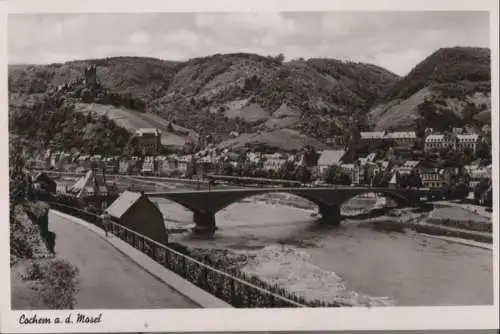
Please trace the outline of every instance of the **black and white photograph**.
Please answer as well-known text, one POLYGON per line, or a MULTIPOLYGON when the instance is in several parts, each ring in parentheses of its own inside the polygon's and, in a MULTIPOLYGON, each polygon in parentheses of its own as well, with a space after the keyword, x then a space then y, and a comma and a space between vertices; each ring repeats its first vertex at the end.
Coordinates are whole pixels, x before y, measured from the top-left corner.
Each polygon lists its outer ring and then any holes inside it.
POLYGON ((492 100, 492 56, 490 11, 452 10, 396 11, 268 11, 93 13, 8 13, 8 85, 10 310, 24 312, 15 322, 24 325, 55 323, 43 311, 72 310, 68 323, 87 325, 102 322, 107 310, 294 309, 380 309, 396 307, 489 307, 498 302, 495 292, 496 205, 494 141, 496 104, 492 100))

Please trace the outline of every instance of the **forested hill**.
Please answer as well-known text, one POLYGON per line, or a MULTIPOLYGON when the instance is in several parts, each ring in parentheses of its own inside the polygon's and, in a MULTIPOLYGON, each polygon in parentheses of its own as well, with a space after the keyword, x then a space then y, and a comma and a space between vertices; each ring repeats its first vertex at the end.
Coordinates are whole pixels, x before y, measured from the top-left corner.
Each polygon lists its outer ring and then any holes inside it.
MULTIPOLYGON (((13 65, 9 67, 9 78, 10 104, 16 107, 40 98, 53 88, 81 78, 86 66, 95 63, 100 84, 110 92, 135 101, 134 103, 121 103, 120 107, 131 109, 143 109, 149 113, 154 113, 175 124, 189 128, 203 135, 208 134, 223 140, 233 131, 251 133, 258 131, 272 131, 284 128, 293 129, 321 140, 343 133, 347 126, 348 116, 355 112, 362 114, 378 99, 386 94, 399 77, 394 74, 374 65, 341 61, 333 59, 313 59, 284 62, 282 56, 270 57, 241 53, 237 54, 221 54, 179 62, 165 61, 151 58, 121 57, 68 62, 63 64, 39 65, 13 65)), ((97 103, 103 103, 101 98, 97 103)))
POLYGON ((483 124, 491 123, 491 81, 490 48, 460 47, 439 49, 414 67, 407 75, 396 82, 386 95, 378 100, 371 113, 372 123, 379 129, 397 129, 416 128, 416 118, 422 117, 425 127, 440 127, 445 128, 454 126, 473 125, 479 126, 483 124))
POLYGON ((360 129, 408 129, 415 128, 417 118, 421 117, 428 126, 433 127, 439 118, 439 126, 489 123, 491 113, 490 90, 490 49, 457 47, 438 50, 418 64, 409 74, 402 78, 382 68, 369 64, 341 61, 333 59, 298 59, 285 62, 283 56, 267 57, 254 54, 220 54, 179 62, 137 57, 119 57, 78 61, 47 65, 9 65, 9 99, 12 130, 22 133, 26 122, 37 122, 30 133, 48 142, 63 142, 67 135, 58 134, 69 129, 68 124, 73 124, 86 146, 97 148, 104 143, 95 138, 95 131, 104 134, 111 132, 112 143, 107 144, 121 147, 135 127, 161 127, 167 135, 164 141, 180 145, 201 135, 211 135, 215 141, 225 140, 232 133, 264 134, 257 139, 265 142, 271 132, 274 137, 292 131, 321 142, 333 136, 348 134, 353 116, 360 129), (91 64, 96 65, 99 86, 90 91, 82 85, 84 69, 91 64), (94 113, 101 122, 87 117, 89 111, 94 113), (170 134, 171 124, 182 130, 170 134), (98 124, 103 129, 92 131, 98 124))

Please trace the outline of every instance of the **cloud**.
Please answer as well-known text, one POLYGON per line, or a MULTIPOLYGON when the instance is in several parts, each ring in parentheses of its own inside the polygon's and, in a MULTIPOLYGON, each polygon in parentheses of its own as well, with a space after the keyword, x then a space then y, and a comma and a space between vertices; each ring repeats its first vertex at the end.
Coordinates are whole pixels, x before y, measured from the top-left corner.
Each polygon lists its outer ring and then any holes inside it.
POLYGON ((134 44, 147 44, 149 41, 150 43, 150 36, 148 33, 142 32, 135 32, 137 33, 133 33, 129 38, 129 41, 134 44))
POLYGON ((258 13, 199 13, 195 14, 195 22, 198 27, 205 29, 210 29, 216 31, 246 30, 250 31, 267 33, 273 35, 284 35, 297 33, 298 25, 296 21, 286 18, 278 12, 262 12, 258 13))
POLYGON ((461 45, 466 46, 489 46, 488 13, 478 12, 298 12, 289 13, 268 12, 250 13, 163 13, 147 14, 9 15, 9 62, 14 63, 42 63, 61 62, 66 60, 128 55, 156 57, 175 60, 183 60, 217 53, 240 52, 251 52, 267 55, 285 54, 286 59, 320 57, 368 61, 387 68, 399 74, 405 74, 417 63, 439 48, 461 45))

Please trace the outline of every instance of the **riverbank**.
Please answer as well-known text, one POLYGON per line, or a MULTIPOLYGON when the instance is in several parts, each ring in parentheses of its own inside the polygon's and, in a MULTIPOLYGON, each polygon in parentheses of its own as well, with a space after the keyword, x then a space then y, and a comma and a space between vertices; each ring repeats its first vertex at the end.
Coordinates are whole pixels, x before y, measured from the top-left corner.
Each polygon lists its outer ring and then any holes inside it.
MULTIPOLYGON (((345 219, 344 223, 356 221, 362 225, 371 225, 376 228, 403 232, 407 227, 417 232, 432 235, 450 237, 454 240, 463 239, 492 245, 493 240, 491 219, 473 212, 469 209, 462 208, 455 204, 448 206, 444 203, 440 203, 437 207, 417 208, 406 208, 402 209, 386 207, 386 199, 381 196, 356 196, 342 206, 342 213, 345 219)), ((246 202, 261 203, 288 206, 310 212, 312 216, 317 216, 316 205, 297 196, 277 193, 279 194, 268 194, 251 198, 246 202)))

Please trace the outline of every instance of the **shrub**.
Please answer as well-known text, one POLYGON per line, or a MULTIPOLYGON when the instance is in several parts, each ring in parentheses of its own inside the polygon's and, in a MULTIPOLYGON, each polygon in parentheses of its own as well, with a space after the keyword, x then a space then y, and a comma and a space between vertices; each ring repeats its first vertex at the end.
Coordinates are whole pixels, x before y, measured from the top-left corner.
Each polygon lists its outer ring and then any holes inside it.
POLYGON ((78 269, 65 261, 61 259, 57 259, 39 263, 34 263, 26 269, 26 274, 23 278, 27 280, 37 281, 36 289, 39 293, 40 302, 48 309, 73 309, 76 301, 75 297, 78 290, 78 269))

